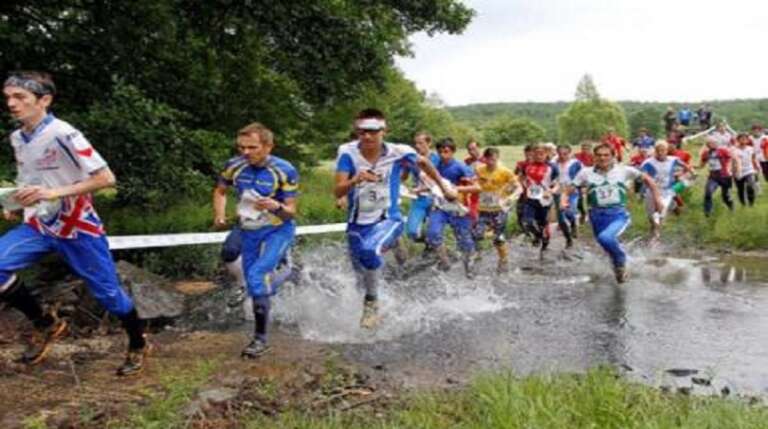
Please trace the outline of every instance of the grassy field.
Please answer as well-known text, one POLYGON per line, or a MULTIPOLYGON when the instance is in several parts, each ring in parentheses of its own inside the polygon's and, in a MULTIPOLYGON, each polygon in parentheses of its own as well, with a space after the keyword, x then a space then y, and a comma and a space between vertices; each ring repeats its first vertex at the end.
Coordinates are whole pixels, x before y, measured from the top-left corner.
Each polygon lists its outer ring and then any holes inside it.
MULTIPOLYGON (((583 374, 538 375, 518 377, 508 373, 489 374, 476 378, 467 388, 426 392, 403 393, 386 407, 362 408, 352 411, 327 410, 310 414, 301 407, 289 407, 275 415, 260 414, 237 417, 237 427, 327 429, 343 428, 378 429, 413 428, 433 429, 456 428, 499 429, 533 428, 537 429, 588 428, 612 429, 671 428, 689 429, 712 428, 764 428, 768 417, 768 409, 761 405, 751 405, 742 400, 713 397, 694 397, 681 394, 665 393, 660 390, 626 381, 610 369, 598 368, 583 374)), ((154 397, 150 405, 135 409, 127 424, 116 424, 109 427, 164 428, 183 427, 177 412, 205 377, 211 366, 204 366, 192 372, 187 371, 184 376, 168 376, 168 394, 154 397), (201 377, 196 374, 205 370, 201 377)))

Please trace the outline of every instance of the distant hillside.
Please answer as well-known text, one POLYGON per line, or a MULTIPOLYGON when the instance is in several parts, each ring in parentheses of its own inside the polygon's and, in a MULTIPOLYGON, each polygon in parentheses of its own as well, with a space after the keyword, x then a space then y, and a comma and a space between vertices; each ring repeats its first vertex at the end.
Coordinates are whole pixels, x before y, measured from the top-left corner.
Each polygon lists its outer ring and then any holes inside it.
MULTIPOLYGON (((531 118, 547 130, 549 139, 556 139, 556 116, 568 107, 569 102, 538 103, 534 102, 522 102, 518 103, 491 103, 449 107, 447 108, 457 120, 480 130, 497 116, 502 115, 521 116, 531 118)), ((716 118, 726 118, 733 127, 738 130, 747 130, 755 121, 768 126, 768 99, 751 99, 747 100, 728 100, 708 102, 714 113, 716 118)), ((676 109, 684 105, 688 106, 694 111, 700 107, 701 103, 685 103, 675 102, 671 103, 651 102, 621 101, 618 103, 623 107, 628 118, 642 110, 651 110, 657 112, 661 123, 661 117, 666 110, 667 106, 671 105, 676 109)))

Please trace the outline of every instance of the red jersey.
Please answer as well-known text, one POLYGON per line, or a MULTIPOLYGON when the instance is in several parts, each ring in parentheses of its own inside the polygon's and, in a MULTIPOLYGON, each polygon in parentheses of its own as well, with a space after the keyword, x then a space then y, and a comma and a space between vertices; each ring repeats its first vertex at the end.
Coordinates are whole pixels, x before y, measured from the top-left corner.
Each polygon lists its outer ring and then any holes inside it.
POLYGON ((707 163, 710 172, 710 176, 719 177, 729 177, 732 175, 731 170, 731 164, 733 156, 730 150, 725 147, 719 147, 715 149, 708 149, 703 152, 701 159, 703 163, 707 163))
POLYGON ((682 162, 688 166, 692 165, 691 164, 692 157, 690 153, 681 149, 676 149, 672 151, 671 155, 676 157, 682 161, 682 162))
POLYGON ((611 145, 616 153, 616 158, 620 163, 623 159, 623 149, 626 145, 626 141, 618 135, 606 135, 602 140, 603 143, 606 143, 611 145))
POLYGON ((592 154, 588 152, 580 151, 575 154, 574 157, 579 161, 586 167, 590 167, 594 165, 594 159, 592 154))
MULTIPOLYGON (((476 221, 479 216, 479 193, 473 193, 471 194, 467 194, 464 201, 469 210, 471 218, 476 221)), ((470 167, 474 170, 478 164, 486 164, 486 159, 483 155, 479 158, 475 158, 470 156, 464 159, 464 163, 470 167)))
POLYGON ((641 166, 643 162, 649 158, 649 156, 642 152, 633 155, 630 159, 630 163, 632 166, 639 167, 641 166))

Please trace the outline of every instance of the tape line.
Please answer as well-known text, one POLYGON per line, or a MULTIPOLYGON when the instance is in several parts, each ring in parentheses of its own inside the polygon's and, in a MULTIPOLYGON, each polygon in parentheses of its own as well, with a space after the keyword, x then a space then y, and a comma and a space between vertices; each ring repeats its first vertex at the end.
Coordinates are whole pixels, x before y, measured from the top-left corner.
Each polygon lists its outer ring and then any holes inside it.
MULTIPOLYGON (((145 248, 168 247, 173 247, 185 245, 212 244, 222 243, 225 239, 229 231, 224 232, 202 233, 191 233, 144 235, 118 236, 108 236, 108 240, 111 250, 140 249, 145 248)), ((337 223, 335 224, 313 225, 301 226, 297 227, 297 235, 312 235, 336 232, 342 232, 346 230, 347 223, 337 223)))

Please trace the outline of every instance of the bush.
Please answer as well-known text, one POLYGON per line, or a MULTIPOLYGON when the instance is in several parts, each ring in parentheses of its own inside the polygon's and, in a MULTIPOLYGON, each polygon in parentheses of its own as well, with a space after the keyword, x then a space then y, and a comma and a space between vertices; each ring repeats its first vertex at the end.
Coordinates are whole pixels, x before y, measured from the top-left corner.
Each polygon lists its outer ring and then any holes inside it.
POLYGON ((507 116, 496 119, 484 131, 485 143, 490 146, 523 145, 543 141, 547 132, 542 127, 532 120, 528 118, 516 118, 507 116))

